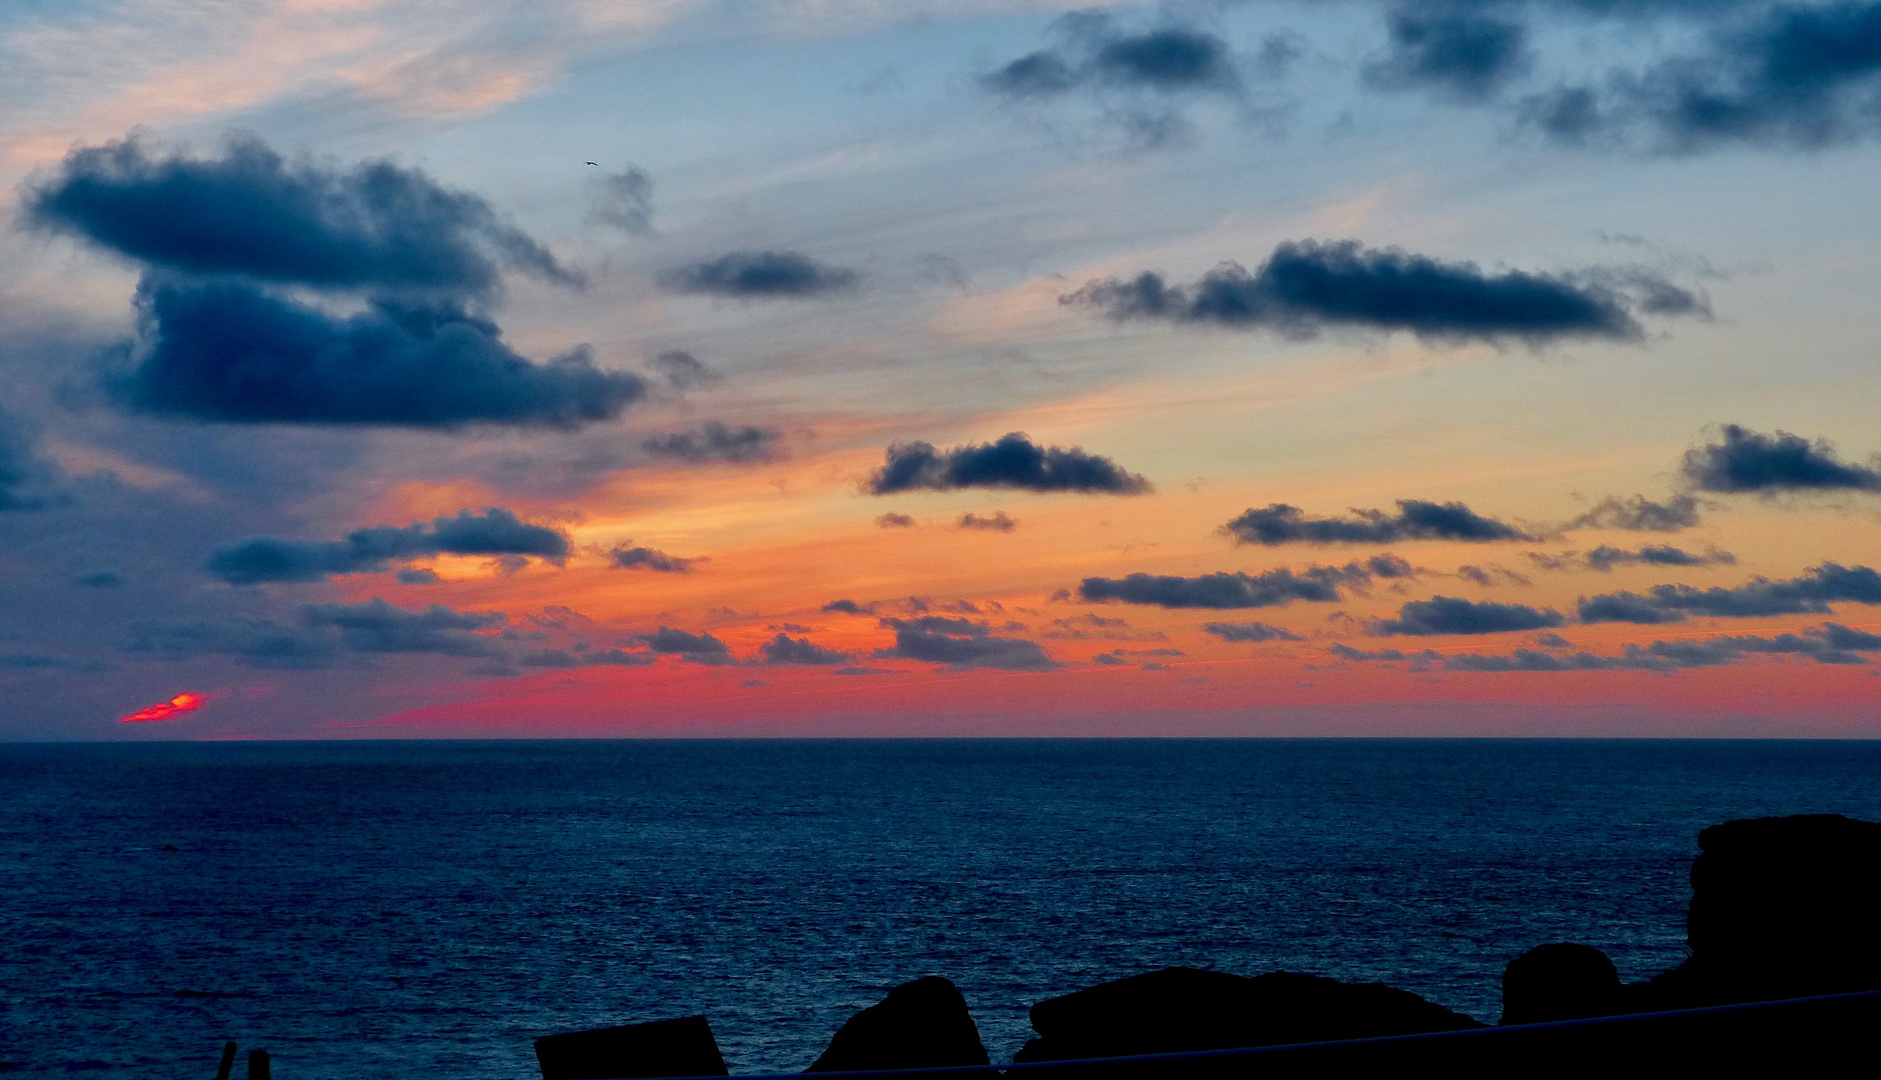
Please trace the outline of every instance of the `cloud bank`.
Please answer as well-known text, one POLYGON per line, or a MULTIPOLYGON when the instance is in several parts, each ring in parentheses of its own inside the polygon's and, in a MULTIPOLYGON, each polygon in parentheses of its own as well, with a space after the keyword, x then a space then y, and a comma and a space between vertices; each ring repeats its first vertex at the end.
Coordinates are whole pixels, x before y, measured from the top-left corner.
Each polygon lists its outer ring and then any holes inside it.
POLYGON ((1252 274, 1236 262, 1224 262, 1190 286, 1171 285, 1157 272, 1093 282, 1059 299, 1062 304, 1094 307, 1113 320, 1149 320, 1247 330, 1265 329, 1293 339, 1309 338, 1330 327, 1385 333, 1405 330, 1425 340, 1545 343, 1569 339, 1634 340, 1644 334, 1634 312, 1657 315, 1704 314, 1705 300, 1667 280, 1641 271, 1619 274, 1595 271, 1554 274, 1515 271, 1486 272, 1472 262, 1448 263, 1395 248, 1369 249, 1356 241, 1283 242, 1252 274))
POLYGON ((1293 543, 1325 544, 1342 543, 1390 543, 1405 540, 1445 540, 1469 542, 1531 541, 1537 538, 1520 528, 1477 514, 1461 502, 1440 503, 1418 500, 1399 500, 1396 515, 1375 509, 1353 509, 1349 518, 1309 517, 1298 507, 1277 503, 1258 509, 1251 509, 1222 526, 1222 531, 1234 537, 1238 543, 1276 546, 1293 543))
POLYGON ((1848 567, 1827 561, 1792 579, 1774 581, 1760 577, 1735 588, 1713 587, 1701 590, 1687 585, 1672 584, 1656 586, 1644 593, 1624 591, 1581 598, 1577 605, 1582 623, 1613 622, 1656 624, 1680 622, 1693 615, 1725 618, 1830 613, 1834 603, 1881 604, 1881 574, 1864 566, 1848 567))
POLYGON ((1833 446, 1823 438, 1813 441, 1779 430, 1773 435, 1764 435, 1729 423, 1722 428, 1723 441, 1694 448, 1686 453, 1681 466, 1682 477, 1696 489, 1709 492, 1772 494, 1807 491, 1881 491, 1881 459, 1867 466, 1840 461, 1833 446))
POLYGON ((740 251, 670 270, 660 276, 660 283, 673 290, 743 299, 805 298, 854 291, 861 277, 856 271, 824 264, 796 251, 740 251))
POLYGON ((992 443, 954 447, 943 451, 926 442, 897 443, 888 448, 885 465, 865 481, 865 490, 877 496, 916 490, 948 491, 970 488, 1003 488, 1045 492, 1137 494, 1152 490, 1146 478, 1128 472, 1106 457, 1086 453, 1080 448, 1045 447, 1033 444, 1024 433, 1013 432, 992 443))
POLYGON ((393 563, 443 555, 533 556, 560 566, 571 551, 567 536, 554 528, 523 522, 509 509, 491 506, 478 516, 465 509, 454 516, 438 517, 428 524, 419 521, 405 527, 377 526, 356 530, 340 542, 304 542, 261 537, 216 551, 204 566, 209 573, 230 584, 247 585, 270 582, 316 582, 337 575, 387 572, 393 563))

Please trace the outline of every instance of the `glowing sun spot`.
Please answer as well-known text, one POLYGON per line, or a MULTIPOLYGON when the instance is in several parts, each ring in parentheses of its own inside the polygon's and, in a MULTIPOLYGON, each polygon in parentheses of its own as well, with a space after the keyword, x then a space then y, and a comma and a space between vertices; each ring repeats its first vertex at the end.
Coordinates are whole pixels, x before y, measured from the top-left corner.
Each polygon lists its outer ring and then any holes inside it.
POLYGON ((120 723, 157 722, 171 720, 202 707, 209 698, 204 694, 185 692, 179 694, 167 701, 151 705, 122 717, 120 723))

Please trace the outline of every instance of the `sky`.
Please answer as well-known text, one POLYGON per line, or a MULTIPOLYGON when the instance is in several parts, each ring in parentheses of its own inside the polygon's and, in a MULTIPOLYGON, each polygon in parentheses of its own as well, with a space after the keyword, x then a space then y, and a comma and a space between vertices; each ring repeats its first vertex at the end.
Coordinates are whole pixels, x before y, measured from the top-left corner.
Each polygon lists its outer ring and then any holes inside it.
POLYGON ((1216 0, 1155 6, 929 0, 23 0, 0 18, 0 679, 0 740, 627 736, 1881 736, 1881 322, 1881 0, 1216 0))

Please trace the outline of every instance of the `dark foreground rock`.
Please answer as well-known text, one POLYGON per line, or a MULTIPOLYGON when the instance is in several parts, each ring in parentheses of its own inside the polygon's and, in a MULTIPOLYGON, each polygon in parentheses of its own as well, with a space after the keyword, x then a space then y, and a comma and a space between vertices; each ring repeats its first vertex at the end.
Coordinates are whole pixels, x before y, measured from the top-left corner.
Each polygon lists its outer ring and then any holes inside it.
POLYGON ((1651 982, 1648 995, 1655 1007, 1671 1008, 1765 1000, 1881 988, 1881 825, 1836 815, 1800 816, 1738 820, 1707 828, 1698 835, 1701 854, 1692 866, 1693 897, 1688 915, 1689 960, 1651 982))
POLYGON ((534 1043, 544 1080, 619 1080, 637 1078, 720 1076, 729 1075, 708 1023, 702 1015, 683 1018, 546 1036, 534 1043))
POLYGON ((990 1060, 962 995, 951 981, 937 976, 929 976, 893 988, 883 1001, 858 1012, 838 1030, 825 1052, 809 1067, 808 1072, 844 1071, 986 1065, 990 1060))
POLYGON ((1502 979, 1503 1001, 1502 1025, 1589 1018, 1616 1014, 1627 1010, 1619 977, 1611 958, 1595 947, 1574 943, 1552 943, 1536 947, 1509 964, 1502 979))
POLYGON ((1309 975, 1275 972, 1253 978, 1177 966, 1108 983, 1037 1003, 1029 1015, 1038 1037, 1028 1042, 1014 1060, 1024 1062, 1247 1047, 1456 1030, 1483 1026, 1473 1019, 1382 983, 1353 984, 1309 975))

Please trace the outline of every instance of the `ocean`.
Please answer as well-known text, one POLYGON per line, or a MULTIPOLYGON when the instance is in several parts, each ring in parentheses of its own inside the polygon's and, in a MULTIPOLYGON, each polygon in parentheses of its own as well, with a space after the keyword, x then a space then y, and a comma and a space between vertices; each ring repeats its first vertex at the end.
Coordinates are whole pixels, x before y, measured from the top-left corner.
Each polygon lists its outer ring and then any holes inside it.
POLYGON ((940 973, 960 985, 995 1061, 1009 1060, 1027 1036, 1031 1003, 1095 983, 1178 963, 1253 975, 1276 968, 1394 984, 1493 1023, 1503 965, 1533 944, 1574 939, 1606 949, 1627 979, 1640 979, 1681 960, 1688 871, 1700 827, 1736 817, 1831 811, 1881 821, 1881 743, 1474 740, 573 741, 0 745, 0 1055, 12 1074, 208 1080, 224 1039, 270 1051, 279 1080, 382 1077, 523 1078, 538 1075, 530 1040, 546 1033, 704 1013, 734 1073, 802 1069, 846 1018, 903 980, 940 973))

